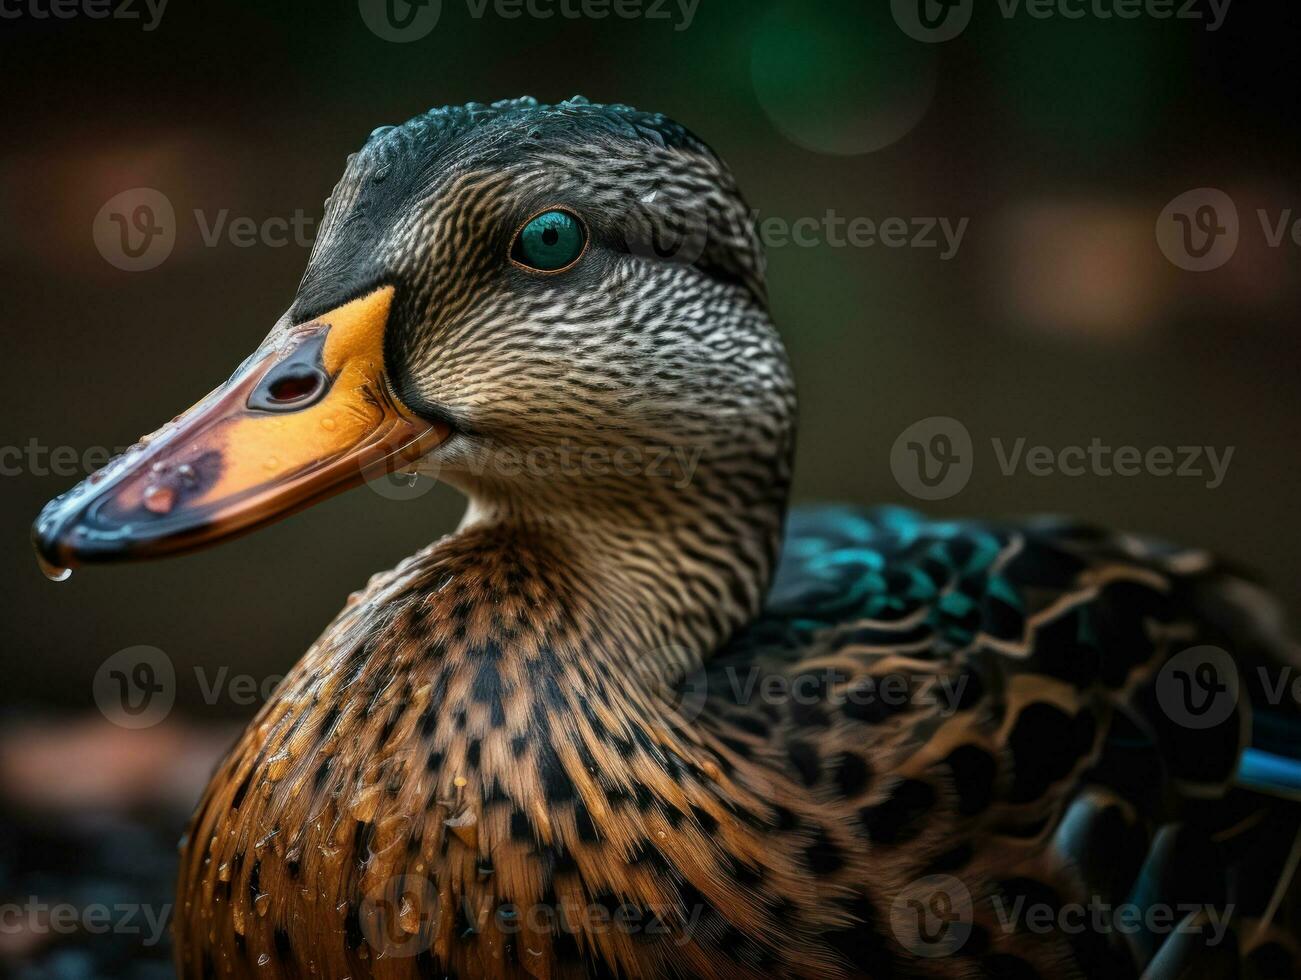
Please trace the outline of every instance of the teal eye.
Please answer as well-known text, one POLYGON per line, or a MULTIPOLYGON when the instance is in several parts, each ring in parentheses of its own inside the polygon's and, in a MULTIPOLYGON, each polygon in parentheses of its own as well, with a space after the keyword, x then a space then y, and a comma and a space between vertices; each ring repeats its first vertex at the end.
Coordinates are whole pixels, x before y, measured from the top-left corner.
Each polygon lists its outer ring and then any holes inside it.
POLYGON ((549 272, 559 271, 571 265, 583 254, 587 241, 586 230, 578 218, 567 211, 551 210, 542 213, 533 218, 520 230, 512 247, 511 257, 516 263, 536 271, 549 272))

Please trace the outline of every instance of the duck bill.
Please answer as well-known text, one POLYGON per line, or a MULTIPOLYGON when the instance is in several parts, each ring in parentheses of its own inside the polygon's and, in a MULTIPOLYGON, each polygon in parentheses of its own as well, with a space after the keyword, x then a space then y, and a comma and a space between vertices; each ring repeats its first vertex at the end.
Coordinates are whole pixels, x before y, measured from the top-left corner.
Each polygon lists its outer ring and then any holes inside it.
POLYGON ((43 509, 34 528, 35 545, 42 562, 64 570, 80 563, 147 558, 193 550, 261 526, 371 478, 410 465, 447 438, 447 426, 416 417, 392 395, 384 372, 383 337, 394 292, 388 285, 300 326, 279 330, 225 383, 183 414, 43 509))

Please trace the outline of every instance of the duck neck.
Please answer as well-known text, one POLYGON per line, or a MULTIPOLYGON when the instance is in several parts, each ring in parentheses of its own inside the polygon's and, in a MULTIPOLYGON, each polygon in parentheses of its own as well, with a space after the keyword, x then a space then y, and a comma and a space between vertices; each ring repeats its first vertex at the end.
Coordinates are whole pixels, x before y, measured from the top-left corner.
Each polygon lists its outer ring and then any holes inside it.
POLYGON ((534 489, 525 495, 481 484, 471 492, 469 507, 456 534, 433 547, 428 558, 477 567, 481 575, 504 563, 519 570, 525 553, 535 582, 585 633, 589 651, 609 671, 656 685, 673 684, 704 661, 759 611, 770 580, 780 542, 787 492, 785 475, 750 494, 718 491, 717 473, 702 460, 694 475, 660 494, 643 488, 619 500, 582 492, 554 493, 534 489))
MULTIPOLYGON (((476 594, 492 607, 528 591, 530 612, 543 617, 544 608, 573 627, 565 642, 573 642, 611 673, 652 685, 672 685, 706 659, 759 610, 769 582, 782 515, 753 528, 735 520, 676 518, 637 526, 621 518, 592 513, 550 513, 545 517, 475 501, 456 534, 433 549, 430 558, 457 566, 468 579, 488 585, 476 594)), ((544 629, 536 639, 545 644, 560 639, 544 629)))

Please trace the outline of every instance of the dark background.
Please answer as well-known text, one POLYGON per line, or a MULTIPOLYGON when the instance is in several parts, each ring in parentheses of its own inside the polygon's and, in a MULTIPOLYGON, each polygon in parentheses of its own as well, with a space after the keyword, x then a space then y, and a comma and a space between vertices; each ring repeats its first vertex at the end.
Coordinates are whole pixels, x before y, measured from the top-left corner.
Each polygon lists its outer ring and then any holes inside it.
MULTIPOLYGON (((574 94, 666 112, 695 130, 730 162, 760 218, 970 218, 960 252, 947 262, 933 249, 783 245, 769 250, 772 308, 795 362, 803 404, 796 498, 912 503, 891 474, 890 446, 910 423, 937 414, 961 420, 977 444, 974 478, 953 498, 919 507, 950 515, 1056 511, 1215 548, 1264 573, 1295 611, 1301 604, 1298 336, 1300 245, 1267 248, 1255 211, 1297 209, 1300 7, 1236 1, 1217 33, 1196 21, 1010 18, 982 0, 966 33, 945 45, 922 45, 900 32, 886 3, 701 0, 689 29, 672 2, 666 19, 471 16, 465 0, 444 0, 437 28, 415 43, 387 43, 366 28, 356 3, 169 2, 154 31, 131 19, 38 19, 24 0, 8 0, 23 16, 1 19, 0 312, 4 327, 2 445, 122 448, 168 419, 229 374, 290 302, 308 253, 302 245, 206 246, 193 216, 316 219, 345 159, 374 128, 444 104, 530 94, 551 102, 574 94), (1095 436, 1111 445, 1236 447, 1222 487, 1189 478, 1001 475, 989 440, 1084 446, 1095 436), (1227 191, 1242 214, 1242 243, 1230 263, 1202 274, 1177 269, 1158 249, 1155 222, 1169 200, 1200 186, 1227 191), (143 185, 164 192, 177 211, 176 248, 158 268, 131 274, 104 261, 90 233, 97 212, 114 194, 143 185)), ((21 822, 52 813, 113 813, 165 799, 158 839, 173 839, 229 726, 255 709, 225 696, 207 704, 193 668, 266 678, 283 673, 365 578, 454 527, 463 502, 441 485, 406 501, 362 489, 220 549, 163 563, 81 570, 63 585, 46 582, 33 564, 27 530, 41 503, 80 480, 28 464, 0 478, 4 672, 0 692, 0 782, 21 822), (178 707, 163 725, 138 733, 110 727, 96 710, 91 681, 105 657, 138 643, 162 648, 176 666, 178 707)), ((12 829, 0 881, 16 893, 58 861, 12 829)))

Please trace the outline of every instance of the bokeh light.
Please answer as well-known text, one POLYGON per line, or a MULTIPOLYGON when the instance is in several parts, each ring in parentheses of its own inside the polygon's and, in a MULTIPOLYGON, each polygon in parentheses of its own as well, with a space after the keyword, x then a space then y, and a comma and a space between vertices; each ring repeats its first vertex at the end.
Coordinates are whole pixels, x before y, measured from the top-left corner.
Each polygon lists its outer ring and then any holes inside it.
POLYGON ((933 99, 936 81, 933 50, 906 37, 892 20, 887 6, 838 1, 815 5, 784 0, 766 11, 757 25, 752 46, 751 73, 757 99, 774 125, 785 137, 803 148, 823 153, 851 155, 875 152, 899 141, 921 121, 933 99))

